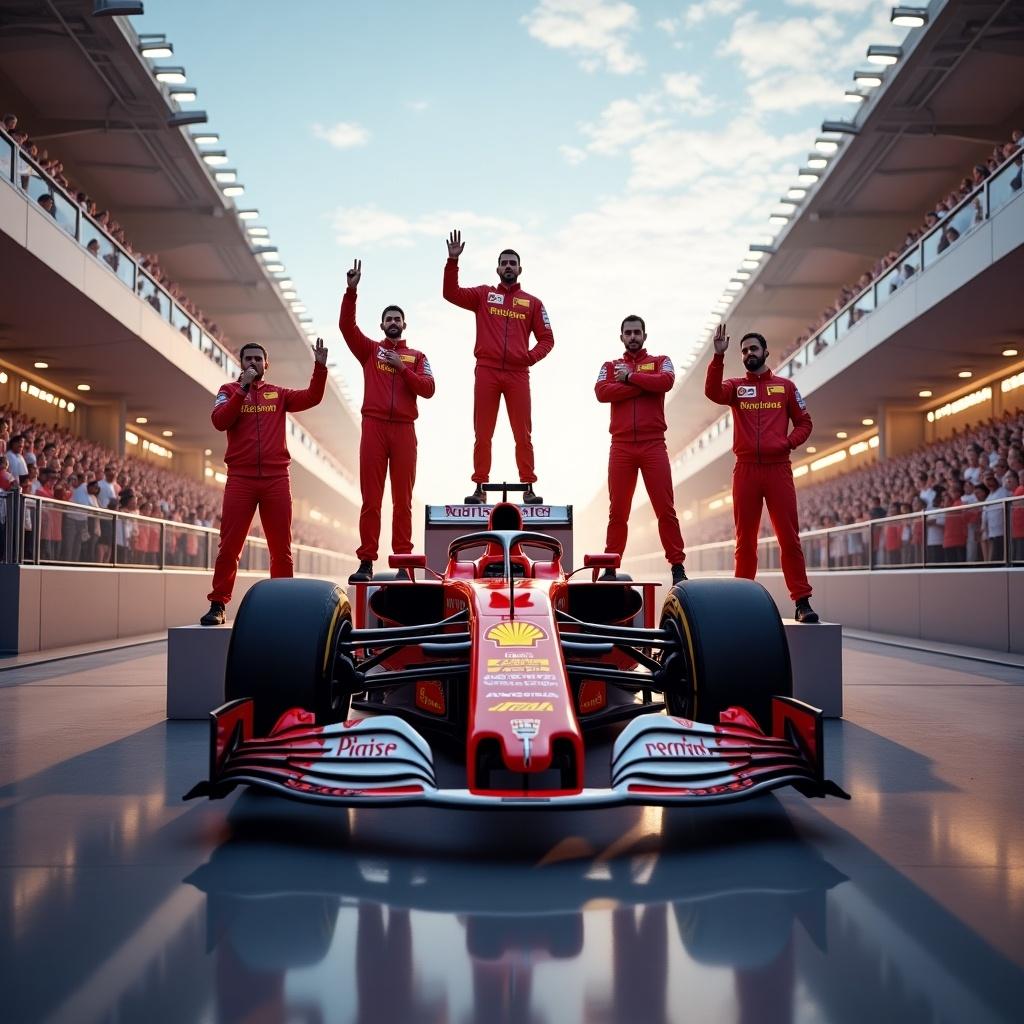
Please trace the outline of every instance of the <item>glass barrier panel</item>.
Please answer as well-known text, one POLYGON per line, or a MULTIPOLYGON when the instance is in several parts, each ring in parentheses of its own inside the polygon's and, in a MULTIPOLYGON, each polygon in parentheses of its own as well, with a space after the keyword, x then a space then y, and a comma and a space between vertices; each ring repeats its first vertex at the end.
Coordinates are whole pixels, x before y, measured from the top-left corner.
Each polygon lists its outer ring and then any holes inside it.
POLYGON ((1013 565, 1024 565, 1024 497, 1012 499, 1008 504, 1010 527, 1010 560, 1013 565))
POLYGON ((24 562, 33 564, 37 564, 39 560, 39 545, 40 501, 29 496, 23 496, 22 521, 22 549, 24 562))
POLYGON ((991 564, 1005 564, 1007 552, 1007 520, 1012 518, 1009 513, 1008 502, 990 498, 983 505, 981 512, 981 537, 982 561, 991 564))
POLYGON ((54 217, 59 226, 73 237, 77 237, 79 212, 78 206, 72 201, 59 189, 54 188, 50 191, 54 201, 54 217))
POLYGON ((849 326, 852 326, 859 322, 864 316, 874 310, 875 306, 875 292, 873 287, 868 287, 854 302, 848 309, 849 326))
POLYGON ((172 303, 170 309, 170 320, 172 325, 191 343, 193 342, 193 332, 199 329, 193 322, 186 312, 180 308, 177 304, 172 303))
POLYGON ((921 270, 920 248, 915 246, 896 266, 893 273, 887 276, 889 294, 895 293, 901 287, 910 281, 921 270))
POLYGON ((1009 201, 1020 194, 1022 189, 1022 163, 1024 156, 1019 150, 1015 158, 989 179, 987 185, 989 213, 990 216, 1009 201))
POLYGON ((924 529, 925 541, 924 564, 929 567, 940 565, 946 561, 944 545, 944 538, 948 516, 945 509, 930 511, 924 514, 924 529))
POLYGON ((897 289, 899 274, 898 267, 893 266, 880 277, 876 283, 874 288, 875 296, 875 308, 877 308, 886 302, 897 289))
POLYGON ((14 157, 15 149, 13 142, 4 136, 0 136, 0 170, 7 180, 13 180, 14 157))
POLYGON ((165 567, 205 569, 204 541, 206 534, 199 528, 183 524, 165 523, 163 534, 163 558, 165 567))
POLYGON ((870 569, 871 532, 869 524, 862 524, 843 531, 844 541, 846 552, 846 560, 845 567, 852 569, 870 569))
POLYGON ((146 302, 162 317, 166 318, 168 313, 168 305, 169 301, 166 296, 153 280, 143 272, 139 272, 135 289, 137 295, 146 302))
POLYGON ((40 197, 50 193, 50 184, 39 169, 19 150, 17 156, 17 170, 16 175, 21 188, 33 201, 38 202, 40 197))

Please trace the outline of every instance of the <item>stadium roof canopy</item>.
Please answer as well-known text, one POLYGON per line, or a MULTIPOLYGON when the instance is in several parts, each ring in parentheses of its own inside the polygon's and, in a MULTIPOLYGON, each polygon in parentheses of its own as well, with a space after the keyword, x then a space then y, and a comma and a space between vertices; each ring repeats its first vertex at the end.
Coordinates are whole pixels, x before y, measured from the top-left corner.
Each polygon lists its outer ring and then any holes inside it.
MULTIPOLYGON (((225 198, 185 127, 169 127, 169 117, 179 109, 139 51, 139 41, 126 18, 93 17, 91 0, 7 0, 0 13, 0 105, 18 114, 34 142, 62 160, 69 178, 115 216, 138 251, 158 254, 162 268, 190 299, 238 345, 250 339, 264 343, 271 350, 276 379, 296 387, 307 381, 312 362, 308 341, 252 245, 230 199, 225 198)), ((299 417, 318 438, 337 436, 341 409, 353 420, 347 404, 331 382, 328 401, 299 417)))
MULTIPOLYGON (((931 3, 929 26, 908 33, 900 62, 889 70, 857 120, 857 135, 847 135, 823 176, 774 243, 773 250, 726 314, 733 345, 727 358, 727 373, 742 374, 735 342, 749 329, 765 334, 774 353, 783 353, 834 300, 842 287, 852 284, 891 248, 899 248, 907 232, 920 225, 926 212, 953 189, 975 164, 1024 123, 1024 5, 1014 0, 952 0, 931 3)), ((707 346, 674 392, 669 409, 670 451, 676 452, 723 411, 703 398, 704 369, 711 349, 707 346)), ((877 394, 880 380, 912 374, 921 359, 915 345, 885 345, 885 366, 864 366, 862 374, 844 373, 844 391, 877 394)), ((949 357, 963 356, 963 333, 956 352, 949 357)), ((989 287, 1001 292, 998 282, 990 280, 989 287)))

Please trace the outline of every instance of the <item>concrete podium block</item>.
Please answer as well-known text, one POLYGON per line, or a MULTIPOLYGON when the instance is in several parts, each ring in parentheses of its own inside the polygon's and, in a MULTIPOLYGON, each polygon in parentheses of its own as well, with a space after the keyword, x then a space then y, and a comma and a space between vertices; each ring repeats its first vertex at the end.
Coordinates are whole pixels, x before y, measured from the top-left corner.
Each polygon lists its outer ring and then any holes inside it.
POLYGON ((168 629, 167 679, 167 718, 173 720, 206 719, 210 712, 224 703, 224 683, 227 654, 232 631, 230 625, 208 627, 189 625, 168 629))
POLYGON ((842 717, 843 705, 842 662, 842 626, 838 623, 821 622, 807 626, 785 618, 783 622, 791 657, 793 681, 793 696, 798 699, 821 709, 826 717, 842 717))

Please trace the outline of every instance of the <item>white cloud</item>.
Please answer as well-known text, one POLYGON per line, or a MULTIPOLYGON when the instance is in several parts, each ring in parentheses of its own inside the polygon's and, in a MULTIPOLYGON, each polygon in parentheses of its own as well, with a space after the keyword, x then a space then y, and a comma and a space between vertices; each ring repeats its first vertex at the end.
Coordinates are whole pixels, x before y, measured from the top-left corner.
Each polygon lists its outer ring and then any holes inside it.
POLYGON ((560 145, 559 152, 565 161, 571 166, 575 166, 583 162, 587 159, 587 154, 585 150, 578 147, 566 145, 560 145))
POLYGON ((406 105, 409 109, 415 112, 422 112, 429 108, 430 104, 428 100, 424 99, 409 100, 406 105))
POLYGON ((450 230, 457 228, 471 234, 521 234, 523 228, 515 222, 498 218, 478 215, 470 211, 439 211, 412 218, 382 210, 372 205, 337 208, 331 216, 337 244, 349 248, 373 246, 409 248, 424 238, 436 238, 440 246, 450 230))
POLYGON ((687 25, 692 26, 703 21, 710 15, 726 15, 734 13, 742 7, 743 0, 704 0, 704 2, 689 4, 684 16, 687 25))
POLYGON ((825 61, 832 44, 842 34, 838 24, 830 17, 824 16, 812 19, 800 17, 774 21, 762 21, 758 12, 747 12, 735 20, 731 34, 719 50, 720 56, 734 56, 739 58, 739 69, 749 77, 755 77, 779 69, 803 70, 825 61))
POLYGON ((635 100, 625 99, 615 100, 602 111, 596 123, 587 123, 581 126, 581 133, 588 139, 587 150, 604 155, 612 155, 667 126, 669 122, 663 119, 649 119, 656 103, 653 96, 646 96, 635 100))
POLYGON ((683 72, 662 75, 662 88, 667 97, 677 102, 688 115, 700 117, 706 116, 714 111, 717 105, 714 97, 704 94, 702 90, 702 81, 699 75, 683 72))
MULTIPOLYGON (((868 0, 786 0, 787 4, 798 7, 811 7, 822 11, 846 13, 859 13, 865 10, 868 0)), ((885 2, 884 6, 887 13, 891 8, 891 2, 885 2)))
POLYGON ((335 148, 346 149, 365 145, 369 138, 369 133, 366 128, 355 122, 337 122, 332 126, 326 127, 318 123, 314 124, 312 128, 314 136, 327 142, 335 148))
POLYGON ((674 36, 679 26, 678 19, 666 18, 660 20, 655 23, 656 27, 660 30, 671 36, 674 36))
POLYGON ((638 20, 637 9, 628 3, 599 0, 541 0, 537 7, 521 19, 530 35, 552 48, 569 50, 580 58, 581 67, 594 72, 602 67, 615 74, 628 74, 641 70, 645 65, 644 58, 629 49, 630 36, 636 31, 638 20))
POLYGON ((841 83, 815 71, 800 72, 785 72, 769 76, 765 80, 752 83, 749 90, 753 109, 761 111, 784 111, 789 112, 813 105, 835 104, 842 99, 843 87, 841 83))

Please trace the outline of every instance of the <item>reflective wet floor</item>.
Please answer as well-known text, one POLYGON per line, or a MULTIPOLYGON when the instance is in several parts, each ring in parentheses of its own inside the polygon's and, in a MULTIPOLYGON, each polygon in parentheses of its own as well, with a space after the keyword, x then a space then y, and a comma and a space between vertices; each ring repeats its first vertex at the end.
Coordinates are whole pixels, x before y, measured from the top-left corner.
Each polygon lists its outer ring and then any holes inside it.
POLYGON ((846 720, 826 725, 827 774, 853 795, 852 801, 809 801, 790 791, 726 807, 545 813, 396 809, 343 812, 237 791, 224 801, 183 803, 180 796, 206 774, 206 725, 164 722, 165 645, 158 644, 0 672, 0 1020, 7 1022, 155 1022, 525 1024, 708 1022, 975 1022, 1019 1020, 1024 978, 1024 825, 1020 792, 1024 754, 1024 671, 849 640, 845 643, 846 720))

